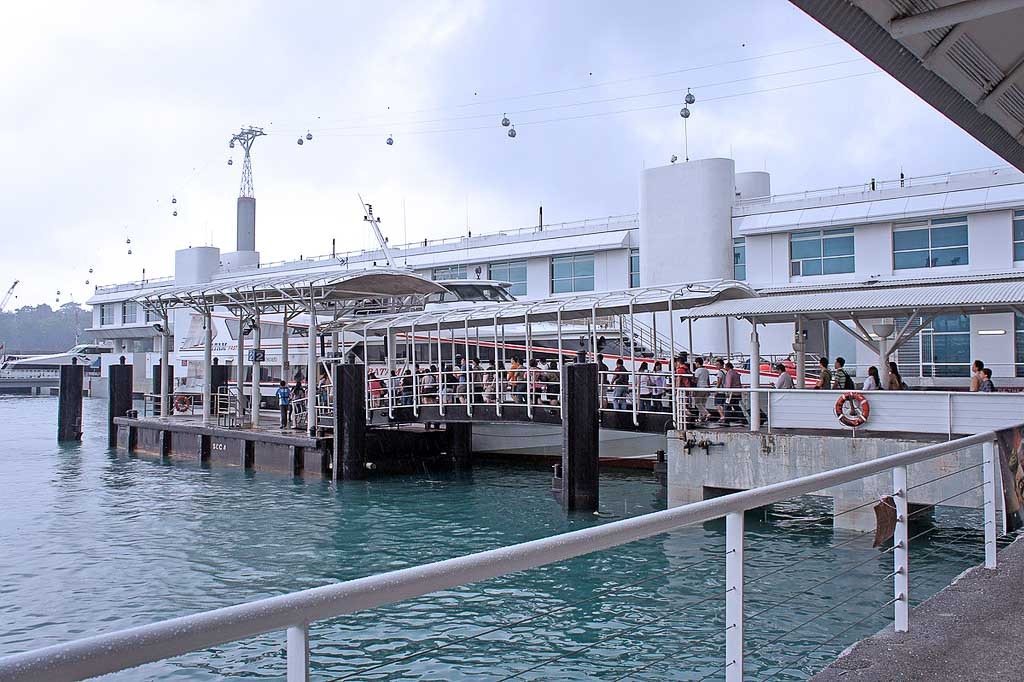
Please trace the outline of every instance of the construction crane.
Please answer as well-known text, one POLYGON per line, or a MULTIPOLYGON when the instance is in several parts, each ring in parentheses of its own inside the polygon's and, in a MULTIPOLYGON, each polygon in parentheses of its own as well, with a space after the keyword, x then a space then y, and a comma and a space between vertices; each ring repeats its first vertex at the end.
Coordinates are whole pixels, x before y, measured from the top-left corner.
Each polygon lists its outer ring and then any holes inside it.
POLYGON ((15 289, 19 283, 19 280, 14 280, 14 281, 5 294, 0 302, 0 312, 3 312, 13 295, 15 289))

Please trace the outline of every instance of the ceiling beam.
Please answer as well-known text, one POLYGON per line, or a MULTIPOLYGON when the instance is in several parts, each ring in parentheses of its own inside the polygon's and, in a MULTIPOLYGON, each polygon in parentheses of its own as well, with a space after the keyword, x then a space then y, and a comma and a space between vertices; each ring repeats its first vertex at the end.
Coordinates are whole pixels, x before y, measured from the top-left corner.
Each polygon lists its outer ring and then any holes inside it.
POLYGON ((1015 64, 993 88, 978 100, 976 104, 979 109, 988 115, 992 115, 994 106, 1007 90, 1015 83, 1016 83, 1024 72, 1024 55, 1017 60, 1015 64))
POLYGON ((963 0, 963 1, 906 17, 896 18, 889 22, 889 30, 892 36, 897 39, 998 14, 1024 7, 1024 0, 963 0))

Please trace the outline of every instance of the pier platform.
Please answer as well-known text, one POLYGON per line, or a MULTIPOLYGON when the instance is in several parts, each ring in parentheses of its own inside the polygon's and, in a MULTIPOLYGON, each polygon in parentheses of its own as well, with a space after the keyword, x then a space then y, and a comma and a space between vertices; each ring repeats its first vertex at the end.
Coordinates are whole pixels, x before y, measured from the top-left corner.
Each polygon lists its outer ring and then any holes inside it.
POLYGON ((999 682, 1021 679, 1019 631, 1021 614, 1024 609, 1024 538, 1020 538, 1000 551, 998 568, 989 570, 979 566, 968 571, 952 584, 911 611, 909 632, 897 634, 890 627, 854 645, 827 668, 810 679, 814 682, 877 682, 944 681, 999 682))

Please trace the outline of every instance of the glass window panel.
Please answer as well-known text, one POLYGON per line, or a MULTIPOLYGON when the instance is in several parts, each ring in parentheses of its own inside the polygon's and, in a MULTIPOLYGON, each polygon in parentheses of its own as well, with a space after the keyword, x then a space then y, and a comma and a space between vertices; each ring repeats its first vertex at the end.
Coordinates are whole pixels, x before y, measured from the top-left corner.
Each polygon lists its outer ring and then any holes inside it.
POLYGON ((581 277, 575 279, 575 285, 573 290, 577 292, 586 291, 594 291, 594 279, 591 275, 590 277, 581 277))
POLYGON ((934 332, 960 332, 969 334, 970 330, 970 320, 968 316, 964 315, 942 315, 935 317, 931 325, 934 332))
POLYGON ((823 261, 823 274, 850 273, 854 272, 855 264, 853 256, 846 256, 837 258, 825 258, 823 261))
POLYGON ((801 261, 793 261, 791 264, 791 276, 801 276, 801 261))
POLYGON ((819 257, 821 256, 821 240, 795 240, 791 242, 791 258, 795 260, 819 257))
POLYGON ((938 218, 931 220, 931 225, 944 225, 960 223, 967 225, 967 216, 955 216, 957 217, 942 218, 938 218))
POLYGON ((574 264, 574 275, 579 276, 593 276, 594 272, 594 260, 593 256, 578 257, 574 264))
POLYGON ((916 229, 914 230, 906 230, 894 231, 893 236, 893 247, 895 251, 901 251, 915 249, 925 249, 929 247, 928 229, 916 229))
POLYGON ((931 252, 931 263, 933 267, 937 267, 959 265, 968 265, 968 250, 965 246, 960 248, 942 249, 936 249, 931 252))
POLYGON ((514 296, 525 296, 527 292, 527 287, 526 283, 515 283, 509 288, 509 292, 514 296))
POLYGON ((1018 219, 1013 221, 1013 237, 1014 241, 1024 241, 1024 219, 1018 219))
POLYGON ((566 293, 572 291, 572 280, 568 279, 557 279, 552 281, 552 293, 566 293))
POLYGON ((802 262, 801 274, 805 276, 812 275, 818 275, 822 274, 822 261, 817 259, 815 260, 806 260, 802 262))
POLYGON ((841 235, 848 235, 852 236, 854 233, 854 228, 836 228, 838 229, 824 230, 823 234, 826 236, 841 235))
POLYGON ((563 259, 557 259, 552 261, 552 270, 554 278, 571 278, 573 270, 571 262, 569 262, 563 259))
POLYGON ((894 269, 924 268, 929 266, 929 256, 928 251, 911 251, 907 252, 894 253, 894 269))
POLYGON ((965 246, 968 242, 968 231, 966 226, 952 226, 948 227, 933 228, 931 232, 931 244, 932 248, 936 248, 952 246, 965 246))
POLYGON ((828 238, 823 241, 823 256, 852 256, 854 253, 854 239, 851 235, 846 237, 828 238))
POLYGON ((745 272, 745 265, 739 265, 734 267, 734 278, 737 280, 745 280, 746 277, 745 272))
POLYGON ((1014 255, 1013 257, 1015 261, 1020 261, 1024 260, 1024 242, 1019 242, 1014 244, 1014 255))

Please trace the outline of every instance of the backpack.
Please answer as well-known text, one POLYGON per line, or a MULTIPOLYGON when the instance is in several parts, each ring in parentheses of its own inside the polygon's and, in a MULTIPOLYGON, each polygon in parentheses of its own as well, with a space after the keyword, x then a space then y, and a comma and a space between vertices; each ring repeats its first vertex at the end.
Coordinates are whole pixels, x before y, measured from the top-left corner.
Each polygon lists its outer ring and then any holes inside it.
POLYGON ((844 390, 855 390, 855 384, 853 380, 849 374, 845 374, 844 386, 844 390))

